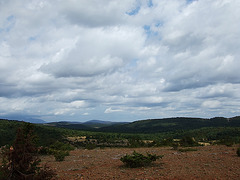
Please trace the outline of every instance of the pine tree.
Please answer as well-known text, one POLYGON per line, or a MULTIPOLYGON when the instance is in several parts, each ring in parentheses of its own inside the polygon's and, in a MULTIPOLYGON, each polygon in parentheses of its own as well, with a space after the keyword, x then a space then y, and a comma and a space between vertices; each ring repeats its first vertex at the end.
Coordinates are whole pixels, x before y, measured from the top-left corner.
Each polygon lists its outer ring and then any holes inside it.
POLYGON ((23 180, 30 179, 28 180, 36 179, 40 179, 39 176, 42 179, 51 179, 54 175, 55 174, 52 170, 45 166, 42 169, 38 164, 42 161, 38 158, 37 153, 37 148, 35 144, 36 142, 36 137, 33 132, 33 125, 29 123, 25 123, 23 127, 18 129, 17 135, 15 140, 13 144, 9 149, 5 151, 5 156, 3 156, 5 160, 7 159, 7 162, 4 163, 3 168, 5 176, 6 176, 5 179, 13 180, 17 179, 19 180, 23 180))

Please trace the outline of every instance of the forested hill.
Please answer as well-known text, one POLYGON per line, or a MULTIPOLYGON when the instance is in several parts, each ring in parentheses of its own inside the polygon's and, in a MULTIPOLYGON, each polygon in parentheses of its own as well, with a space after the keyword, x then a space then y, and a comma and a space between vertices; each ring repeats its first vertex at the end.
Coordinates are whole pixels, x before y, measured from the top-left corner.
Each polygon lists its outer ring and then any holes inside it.
MULTIPOLYGON (((94 124, 90 123, 63 122, 47 123, 43 125, 46 126, 62 128, 78 130, 89 131, 107 132, 128 133, 149 133, 147 134, 155 133, 159 133, 172 132, 182 130, 192 130, 201 128, 206 127, 240 127, 240 116, 230 118, 216 117, 208 119, 200 118, 179 117, 171 118, 155 119, 143 120, 136 121, 129 123, 104 123, 104 124, 94 121, 94 124)), ((12 120, 13 124, 16 124, 16 122, 12 120)))
POLYGON ((197 129, 205 127, 240 127, 240 116, 230 118, 218 117, 208 119, 198 118, 177 117, 175 118, 153 119, 136 121, 128 124, 118 125, 114 125, 106 127, 100 128, 99 131, 109 132, 130 133, 155 133, 170 132, 180 130, 190 130, 197 129))
MULTIPOLYGON (((144 139, 157 139, 170 136, 177 138, 181 138, 187 134, 192 137, 199 138, 211 139, 215 140, 220 139, 227 137, 235 137, 239 139, 240 135, 240 116, 229 118, 217 117, 209 119, 195 118, 189 118, 183 117, 175 118, 155 119, 136 121, 131 123, 117 124, 101 127, 97 126, 98 128, 89 127, 86 123, 83 127, 83 124, 79 125, 72 122, 67 122, 44 124, 34 124, 34 131, 38 137, 38 141, 39 145, 49 145, 57 141, 65 141, 66 137, 78 137, 82 136, 93 137, 96 139, 108 139, 112 137, 119 139, 120 135, 124 139, 130 138, 134 136, 140 136, 144 139)), ((16 136, 17 129, 25 123, 22 121, 17 121, 2 119, 0 119, 0 146, 7 144, 11 144, 16 136)), ((95 121, 94 121, 94 123, 100 123, 95 121)))
POLYGON ((90 122, 82 123, 78 124, 73 122, 58 122, 45 124, 45 125, 58 127, 70 129, 90 131, 105 132, 128 133, 155 133, 172 132, 182 130, 192 130, 201 128, 206 127, 240 127, 240 116, 230 118, 216 117, 208 119, 200 118, 179 117, 171 118, 155 119, 143 120, 136 121, 129 123, 126 122, 122 123, 115 123, 111 122, 102 124, 102 122, 94 121, 94 123, 90 122))

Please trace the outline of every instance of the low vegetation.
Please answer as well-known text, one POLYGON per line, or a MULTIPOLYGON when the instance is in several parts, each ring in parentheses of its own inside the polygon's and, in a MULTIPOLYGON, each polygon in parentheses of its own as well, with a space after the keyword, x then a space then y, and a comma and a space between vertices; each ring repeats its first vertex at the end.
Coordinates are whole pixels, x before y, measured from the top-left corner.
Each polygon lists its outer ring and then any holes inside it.
POLYGON ((70 151, 75 149, 75 147, 66 142, 65 143, 58 141, 57 141, 48 147, 40 147, 39 150, 39 154, 44 155, 52 155, 54 156, 56 161, 63 161, 67 155, 68 157, 70 151))
MULTIPOLYGON (((176 118, 167 124, 167 119, 143 121, 144 128, 147 128, 150 122, 164 123, 164 126, 172 126, 178 122, 176 121, 183 121, 184 125, 188 126, 188 130, 184 129, 177 129, 172 131, 162 132, 160 127, 159 132, 151 131, 150 126, 148 133, 124 133, 124 129, 121 133, 101 132, 95 132, 66 129, 38 124, 33 127, 37 137, 36 142, 37 146, 49 147, 57 141, 67 144, 70 144, 75 147, 80 148, 93 149, 99 147, 130 147, 134 148, 141 147, 146 147, 175 146, 177 149, 177 146, 198 146, 200 141, 203 145, 204 143, 217 144, 223 144, 230 146, 239 143, 240 135, 240 126, 238 126, 239 117, 229 119, 230 125, 236 125, 234 128, 233 126, 227 127, 205 127, 197 129, 191 129, 192 125, 188 125, 186 120, 199 122, 194 119, 190 119, 176 118), (176 143, 175 139, 181 140, 176 143)), ((24 123, 19 121, 0 120, 0 146, 9 145, 13 143, 18 127, 24 123)), ((228 122, 225 118, 212 118, 211 120, 207 120, 208 124, 210 123, 214 126, 226 125, 228 122), (216 125, 219 119, 220 125, 216 125)), ((133 129, 137 123, 139 126, 141 121, 130 125, 133 129)), ((203 124, 206 120, 199 120, 203 124)))
MULTIPOLYGON (((68 156, 70 151, 76 148, 87 149, 89 150, 97 148, 114 147, 127 147, 131 148, 148 147, 154 147, 169 146, 181 152, 197 151, 196 146, 208 144, 219 144, 228 146, 232 146, 239 143, 240 137, 240 127, 206 127, 198 129, 186 130, 179 130, 167 132, 151 133, 146 134, 126 133, 94 132, 74 130, 55 127, 51 127, 43 125, 35 125, 18 121, 0 120, 0 145, 1 149, 2 165, 0 168, 0 179, 28 179, 50 179, 55 176, 54 171, 45 165, 40 165, 41 160, 40 160, 38 155, 49 155, 54 156, 56 161, 64 161, 65 157, 68 156)), ((158 159, 162 159, 163 155, 149 154, 144 155, 134 151, 133 154, 124 156, 120 159, 126 166, 131 168, 138 167, 147 166, 158 159)), ((237 155, 240 156, 240 147, 237 150, 237 155)), ((170 123, 165 125, 175 125, 170 123)))
POLYGON ((139 167, 147 166, 151 164, 154 161, 163 157, 163 155, 161 155, 159 156, 155 154, 149 154, 148 152, 146 156, 140 153, 138 153, 135 151, 131 154, 133 155, 128 155, 128 154, 122 157, 121 158, 120 160, 124 163, 126 167, 134 168, 139 167))

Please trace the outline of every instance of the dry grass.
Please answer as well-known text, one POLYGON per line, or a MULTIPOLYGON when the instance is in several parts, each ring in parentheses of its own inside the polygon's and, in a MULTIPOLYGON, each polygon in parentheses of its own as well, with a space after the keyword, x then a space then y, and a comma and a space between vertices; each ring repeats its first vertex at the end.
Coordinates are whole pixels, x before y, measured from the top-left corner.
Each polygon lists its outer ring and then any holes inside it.
POLYGON ((240 158, 236 155, 237 146, 233 147, 219 146, 208 146, 204 147, 197 147, 198 151, 184 152, 173 151, 170 147, 156 148, 117 148, 109 149, 111 148, 88 150, 77 150, 71 151, 70 156, 66 157, 65 161, 61 162, 56 162, 53 156, 49 156, 42 157, 43 162, 47 162, 51 167, 56 169, 59 179, 100 179, 104 180, 113 179, 168 179, 212 179, 227 179, 236 180, 240 179, 240 158), (159 160, 148 167, 140 168, 125 168, 119 159, 127 153, 130 154, 135 150, 143 154, 147 152, 159 155, 164 155, 163 159, 159 160))

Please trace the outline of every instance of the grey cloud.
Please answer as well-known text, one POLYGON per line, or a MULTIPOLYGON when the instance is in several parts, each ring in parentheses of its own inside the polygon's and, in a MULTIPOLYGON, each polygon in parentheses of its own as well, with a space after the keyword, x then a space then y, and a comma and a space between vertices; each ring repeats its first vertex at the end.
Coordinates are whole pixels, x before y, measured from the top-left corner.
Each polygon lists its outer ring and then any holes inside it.
POLYGON ((16 93, 17 87, 16 89, 15 85, 11 84, 8 84, 4 82, 1 82, 0 85, 1 86, 0 93, 0 97, 11 97, 15 95, 16 93))
POLYGON ((111 72, 122 65, 122 60, 119 58, 112 58, 109 56, 106 57, 98 58, 89 59, 91 60, 77 59, 75 58, 74 60, 68 59, 70 60, 65 60, 62 62, 52 63, 45 65, 44 65, 39 69, 44 72, 52 74, 56 77, 79 77, 77 76, 83 77, 94 76, 111 72))
POLYGON ((238 90, 240 86, 239 84, 235 84, 225 83, 227 84, 222 84, 210 85, 203 88, 201 88, 197 91, 195 92, 196 96, 196 97, 201 98, 207 98, 205 99, 212 98, 224 97, 227 98, 235 98, 239 96, 238 94, 238 90))
POLYGON ((135 100, 135 102, 132 102, 132 105, 130 100, 129 104, 133 107, 141 107, 152 108, 157 107, 164 108, 168 106, 169 104, 169 102, 161 102, 161 101, 159 102, 155 101, 155 102, 150 100, 144 101, 143 102, 142 98, 138 98, 140 99, 135 100))
POLYGON ((239 78, 238 78, 240 74, 236 67, 238 66, 239 62, 238 62, 232 58, 227 56, 225 57, 217 57, 217 55, 212 60, 210 56, 208 60, 203 59, 201 63, 201 59, 197 58, 197 61, 193 59, 192 58, 192 63, 191 61, 187 61, 179 66, 177 71, 175 73, 174 71, 170 72, 169 73, 167 77, 165 78, 168 83, 165 89, 171 91, 171 90, 176 91, 184 89, 193 88, 205 87, 205 86, 217 84, 222 83, 227 83, 238 84, 240 83, 239 78), (234 64, 235 67, 231 66, 234 64), (231 68, 231 72, 229 71, 231 68))
POLYGON ((67 2, 63 2, 60 6, 60 11, 63 16, 68 19, 71 23, 92 27, 102 26, 115 25, 122 24, 126 18, 128 16, 124 13, 129 9, 127 5, 131 5, 131 1, 127 2, 128 1, 121 1, 120 5, 117 1, 108 1, 104 0, 100 4, 99 1, 93 0, 95 1, 72 1, 71 3, 67 2))
POLYGON ((169 51, 170 51, 175 54, 180 53, 178 52, 183 52, 187 51, 191 52, 191 55, 194 55, 198 53, 203 47, 204 49, 204 43, 205 37, 200 36, 193 33, 186 33, 182 35, 173 39, 163 39, 163 43, 164 45, 169 47, 169 51))
POLYGON ((183 1, 171 1, 166 0, 156 1, 150 7, 145 0, 140 3, 134 1, 124 0, 120 3, 116 0, 103 2, 82 0, 78 1, 71 0, 67 1, 58 0, 48 1, 43 0, 35 1, 23 0, 25 1, 1 1, 0 15, 0 111, 6 113, 21 112, 27 114, 35 114, 49 120, 53 119, 57 120, 67 118, 77 120, 84 118, 98 117, 107 119, 118 118, 138 118, 183 116, 215 116, 223 113, 224 116, 240 114, 239 105, 240 65, 238 48, 240 44, 239 37, 240 5, 239 1, 216 1, 204 0, 187 3, 183 1), (136 8, 136 4, 140 7, 138 12, 132 16, 126 14, 136 8), (145 27, 150 27, 147 31, 145 27))
POLYGON ((94 76, 105 73, 106 74, 119 68, 123 66, 134 58, 139 57, 138 53, 142 46, 144 41, 144 37, 136 39, 140 35, 142 34, 142 31, 136 28, 116 27, 114 28, 108 28, 104 29, 100 28, 96 29, 89 29, 84 28, 79 30, 82 34, 82 36, 78 38, 76 43, 74 47, 63 55, 59 60, 55 62, 51 62, 47 63, 40 68, 41 71, 54 75, 56 77, 63 77, 94 76), (128 47, 127 44, 131 43, 128 47))
MULTIPOLYGON (((232 8, 233 4, 229 3, 212 3, 208 8, 204 8, 206 4, 202 0, 190 5, 181 12, 177 18, 165 23, 159 32, 163 38, 163 44, 169 48, 168 61, 168 66, 163 65, 163 78, 165 78, 167 86, 165 89, 171 91, 177 91, 190 88, 197 88, 219 83, 239 83, 238 78, 239 74, 236 68, 239 64, 238 60, 238 54, 235 50, 239 45, 239 41, 235 41, 233 37, 237 34, 239 34, 235 28, 226 28, 234 25, 238 21, 238 17, 230 13, 223 14, 232 8), (230 22, 225 19, 231 19, 230 22)), ((237 2, 235 5, 239 5, 237 2)))

